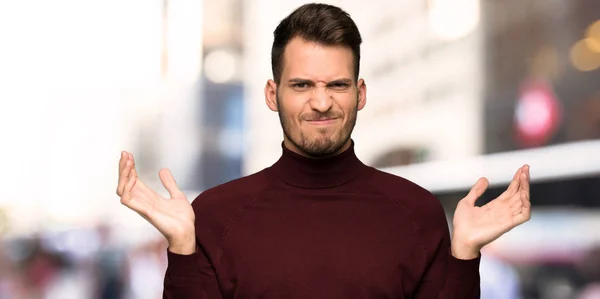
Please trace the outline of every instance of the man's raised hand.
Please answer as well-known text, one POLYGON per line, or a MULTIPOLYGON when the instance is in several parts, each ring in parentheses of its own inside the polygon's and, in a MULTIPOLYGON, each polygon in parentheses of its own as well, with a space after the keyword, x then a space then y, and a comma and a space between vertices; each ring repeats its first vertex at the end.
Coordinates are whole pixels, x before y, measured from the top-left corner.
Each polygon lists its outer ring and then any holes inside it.
POLYGON ((119 177, 117 189, 117 194, 121 199, 121 203, 139 214, 149 222, 163 234, 169 243, 169 251, 179 254, 190 254, 194 252, 196 247, 195 238, 195 230, 194 226, 195 216, 192 208, 185 195, 178 187, 174 178, 168 169, 160 169, 159 174, 160 180, 169 193, 171 198, 165 198, 161 196, 155 191, 146 186, 138 177, 133 156, 131 153, 123 151, 119 163, 119 177))
POLYGON ((515 227, 529 220, 531 216, 529 165, 524 165, 517 170, 508 188, 500 196, 481 207, 474 206, 476 201, 488 187, 488 181, 484 178, 479 179, 467 196, 462 199, 458 204, 454 215, 453 224, 452 251, 455 257, 466 259, 475 258, 481 248, 498 238, 515 227))

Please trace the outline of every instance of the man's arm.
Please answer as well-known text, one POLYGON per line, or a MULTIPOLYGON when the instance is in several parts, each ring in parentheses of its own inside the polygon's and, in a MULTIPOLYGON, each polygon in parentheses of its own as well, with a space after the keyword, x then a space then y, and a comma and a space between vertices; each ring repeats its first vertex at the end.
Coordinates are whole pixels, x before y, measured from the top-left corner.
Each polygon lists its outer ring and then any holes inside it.
POLYGON ((479 273, 480 251, 483 247, 515 227, 528 221, 531 216, 531 209, 529 185, 529 166, 525 165, 517 170, 507 190, 494 200, 481 207, 475 205, 476 200, 482 195, 490 183, 484 178, 479 179, 466 197, 459 201, 454 214, 452 244, 450 242, 449 231, 441 206, 433 208, 425 219, 431 220, 423 225, 423 239, 425 244, 427 259, 431 261, 414 298, 463 299, 480 298, 480 278, 479 273), (441 239, 436 232, 443 232, 441 239), (430 258, 430 252, 434 252, 434 257, 430 258))
POLYGON ((138 177, 133 154, 123 151, 119 163, 119 176, 117 190, 121 203, 140 215, 156 228, 167 240, 169 244, 168 257, 168 267, 165 276, 163 298, 168 299, 185 299, 222 298, 213 268, 206 255, 197 245, 195 223, 195 212, 184 193, 179 189, 169 169, 162 169, 159 173, 160 180, 169 193, 170 198, 164 198, 143 183, 138 177))
POLYGON ((168 265, 164 281, 163 299, 222 299, 223 297, 221 293, 214 268, 204 252, 198 248, 195 253, 188 255, 178 254, 167 250, 168 265))
POLYGON ((459 259, 452 254, 450 238, 448 226, 444 212, 440 205, 434 212, 428 223, 423 228, 423 234, 428 260, 430 261, 419 286, 413 298, 416 299, 476 299, 480 298, 480 279, 479 270, 480 256, 472 259, 459 259))

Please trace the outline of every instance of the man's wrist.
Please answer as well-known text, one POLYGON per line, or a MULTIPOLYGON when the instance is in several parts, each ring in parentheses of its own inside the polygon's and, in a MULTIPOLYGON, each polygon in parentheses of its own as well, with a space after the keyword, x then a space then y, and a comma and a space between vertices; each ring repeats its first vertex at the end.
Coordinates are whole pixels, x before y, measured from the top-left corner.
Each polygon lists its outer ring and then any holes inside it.
POLYGON ((480 255, 480 248, 474 246, 470 246, 463 242, 462 241, 453 239, 451 245, 451 251, 453 256, 458 259, 465 260, 471 260, 479 257, 480 255))
POLYGON ((169 245, 168 250, 173 253, 181 255, 188 255, 192 254, 196 252, 196 243, 195 238, 193 233, 191 235, 181 238, 173 240, 169 240, 169 245))

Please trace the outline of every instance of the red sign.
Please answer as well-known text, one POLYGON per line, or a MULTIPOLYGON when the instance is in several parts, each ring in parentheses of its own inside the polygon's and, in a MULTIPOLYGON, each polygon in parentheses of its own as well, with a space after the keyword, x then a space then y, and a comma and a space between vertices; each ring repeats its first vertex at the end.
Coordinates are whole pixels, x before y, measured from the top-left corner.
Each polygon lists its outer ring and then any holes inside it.
POLYGON ((561 109, 558 98, 552 89, 549 83, 542 81, 528 81, 522 85, 518 101, 516 107, 514 120, 517 142, 524 147, 532 147, 544 145, 552 138, 559 126, 561 118, 561 109))

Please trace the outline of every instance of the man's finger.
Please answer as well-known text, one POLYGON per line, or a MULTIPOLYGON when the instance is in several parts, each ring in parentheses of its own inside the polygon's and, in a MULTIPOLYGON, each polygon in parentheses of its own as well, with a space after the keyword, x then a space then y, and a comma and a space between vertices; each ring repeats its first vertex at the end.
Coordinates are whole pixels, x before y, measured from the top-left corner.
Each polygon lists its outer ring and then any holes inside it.
POLYGON ((134 177, 138 177, 138 175, 136 170, 135 161, 132 153, 128 153, 129 158, 132 162, 133 168, 132 174, 134 177))
POLYGON ((476 201, 485 191, 489 185, 489 181, 485 178, 481 177, 475 184, 465 198, 468 202, 470 206, 471 205, 474 206, 476 201))
POLYGON ((521 176, 521 185, 520 189, 521 197, 521 201, 524 207, 524 213, 522 213, 526 216, 526 220, 530 219, 531 210, 530 193, 530 185, 529 166, 525 165, 523 173, 521 176))
POLYGON ((526 222, 530 220, 531 218, 531 210, 530 206, 522 205, 521 208, 521 212, 515 216, 518 224, 521 224, 526 222))
POLYGON ((172 198, 178 197, 182 197, 184 195, 182 191, 181 192, 172 174, 169 169, 164 168, 159 171, 159 177, 163 185, 167 190, 172 198))
POLYGON ((142 182, 136 177, 130 176, 129 180, 124 189, 124 195, 121 200, 121 203, 137 213, 146 219, 147 219, 148 209, 148 205, 143 203, 140 197, 136 196, 134 200, 135 193, 134 188, 137 188, 137 185, 142 182))
POLYGON ((521 217, 517 219, 519 219, 519 224, 521 224, 531 219, 531 204, 529 199, 529 195, 524 192, 521 189, 519 198, 522 208, 521 214, 517 215, 517 216, 521 217))
POLYGON ((121 172, 119 176, 119 180, 117 188, 117 195, 122 196, 123 196, 124 192, 124 189, 129 180, 131 171, 132 163, 131 161, 127 160, 124 167, 121 172))
POLYGON ((132 197, 132 196, 131 192, 134 186, 136 181, 136 177, 131 176, 126 183, 123 188, 123 194, 121 198, 121 203, 129 207, 130 207, 130 201, 132 197))
POLYGON ((120 174, 122 171, 124 167, 128 157, 126 152, 125 151, 121 151, 121 156, 119 162, 119 168, 118 173, 120 174))
MULTIPOLYGON (((152 201, 158 198, 160 198, 160 195, 152 189, 147 186, 143 181, 138 178, 135 185, 135 188, 140 195, 142 197, 148 200, 148 201, 152 201)), ((135 189, 134 192, 135 194, 135 189)))
POLYGON ((516 172, 513 177, 513 178, 506 191, 502 193, 501 198, 509 198, 516 193, 519 189, 519 188, 521 181, 520 179, 523 168, 524 167, 520 167, 516 172))
POLYGON ((520 187, 519 189, 525 192, 526 192, 527 197, 529 200, 530 184, 530 173, 529 169, 530 169, 529 165, 525 165, 523 168, 522 174, 520 176, 520 187))
POLYGON ((520 201, 514 201, 510 203, 509 204, 509 209, 514 212, 515 211, 521 211, 522 207, 524 206, 522 202, 520 201))
POLYGON ((128 156, 126 152, 125 151, 121 151, 121 156, 119 160, 118 177, 118 181, 117 194, 120 196, 119 192, 121 183, 121 179, 124 166, 125 167, 128 156))

